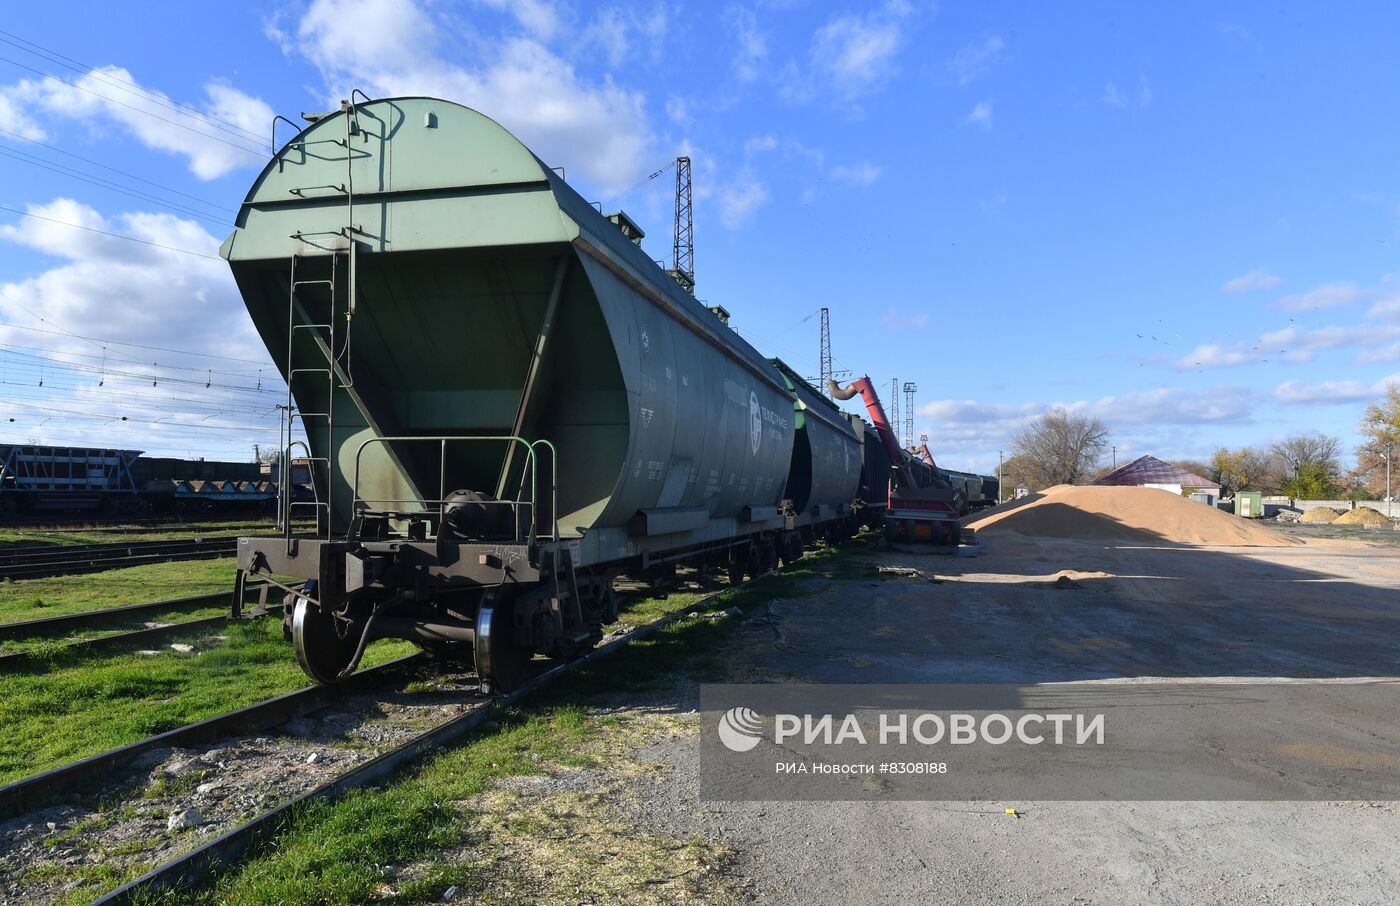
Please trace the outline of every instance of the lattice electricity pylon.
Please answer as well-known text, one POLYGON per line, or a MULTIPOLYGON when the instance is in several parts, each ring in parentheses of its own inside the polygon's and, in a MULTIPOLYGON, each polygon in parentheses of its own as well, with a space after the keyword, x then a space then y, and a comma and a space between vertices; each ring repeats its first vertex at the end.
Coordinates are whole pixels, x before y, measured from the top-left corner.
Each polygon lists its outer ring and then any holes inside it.
POLYGON ((823 306, 820 310, 820 370, 819 385, 821 392, 830 396, 829 384, 833 377, 833 366, 831 346, 829 309, 823 306))
POLYGON ((917 385, 913 382, 904 382, 903 387, 905 396, 904 409, 905 413, 904 432, 904 445, 906 449, 914 447, 914 423, 915 417, 914 396, 917 390, 917 385))
POLYGON ((900 409, 899 382, 897 378, 893 378, 892 382, 891 401, 889 413, 890 419, 890 430, 894 433, 897 439, 900 428, 900 409))
POLYGON ((673 229, 673 270, 692 293, 694 286, 692 195, 691 162, 689 156, 680 156, 676 161, 675 213, 673 229))

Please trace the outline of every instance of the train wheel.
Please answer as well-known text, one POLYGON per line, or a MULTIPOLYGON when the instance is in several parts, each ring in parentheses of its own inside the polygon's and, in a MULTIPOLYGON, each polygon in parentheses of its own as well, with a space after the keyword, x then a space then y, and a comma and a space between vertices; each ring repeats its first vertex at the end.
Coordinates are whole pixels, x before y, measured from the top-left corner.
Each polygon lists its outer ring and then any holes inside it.
POLYGON ((530 663, 534 653, 517 645, 514 638, 513 620, 514 612, 513 602, 493 595, 484 600, 478 611, 474 646, 476 667, 484 691, 509 693, 525 683, 530 678, 530 663))
POLYGON ((292 640, 299 664, 305 673, 316 681, 329 684, 340 681, 353 663, 363 634, 364 624, 358 621, 351 624, 342 636, 335 617, 322 611, 320 607, 304 597, 298 597, 294 606, 291 627, 292 640))

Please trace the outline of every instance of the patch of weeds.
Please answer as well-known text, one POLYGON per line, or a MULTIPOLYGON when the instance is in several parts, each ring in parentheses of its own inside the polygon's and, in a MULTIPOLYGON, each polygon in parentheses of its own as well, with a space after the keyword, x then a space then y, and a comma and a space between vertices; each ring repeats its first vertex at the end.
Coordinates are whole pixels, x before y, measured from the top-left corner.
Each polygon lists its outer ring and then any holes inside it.
POLYGON ((207 769, 194 769, 175 775, 163 774, 146 789, 142 794, 144 798, 162 798, 183 796, 192 793, 198 785, 210 776, 211 771, 207 769))
POLYGON ((6 582, 0 589, 0 622, 15 622, 46 616, 60 615, 148 601, 168 599, 206 593, 231 590, 236 566, 234 557, 200 561, 183 561, 153 564, 104 571, 98 574, 67 575, 6 582))
MULTIPOLYGON (((268 620, 227 627, 228 643, 194 657, 146 657, 132 653, 106 656, 67 651, 32 669, 0 674, 0 773, 2 783, 308 685, 289 646, 283 640, 280 622, 268 620)), ((377 642, 366 652, 365 667, 411 652, 410 642, 377 642)))

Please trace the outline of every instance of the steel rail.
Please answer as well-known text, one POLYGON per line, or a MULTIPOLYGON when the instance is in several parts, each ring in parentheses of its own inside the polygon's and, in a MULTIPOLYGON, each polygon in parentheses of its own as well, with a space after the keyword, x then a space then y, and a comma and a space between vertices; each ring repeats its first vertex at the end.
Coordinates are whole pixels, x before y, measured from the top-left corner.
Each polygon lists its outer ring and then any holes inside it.
POLYGON ((224 535, 216 537, 199 537, 171 539, 103 542, 73 545, 58 544, 17 546, 0 550, 0 566, 16 565, 32 562, 41 562, 58 558, 80 558, 84 556, 100 556, 115 552, 133 553, 150 551, 159 552, 167 549, 199 546, 236 539, 237 535, 224 535))
POLYGON ((301 806, 318 801, 334 801, 353 789, 386 779, 408 762, 433 749, 456 742, 498 712, 500 708, 514 705, 555 680, 606 657, 672 623, 713 604, 726 592, 742 589, 764 577, 758 577, 716 593, 664 617, 634 629, 579 658, 550 669, 507 696, 485 701, 479 706, 415 737, 338 777, 265 812, 93 900, 93 906, 141 903, 152 893, 181 885, 194 885, 213 872, 233 865, 248 849, 275 837, 288 817, 301 806))
POLYGON ((99 553, 57 554, 46 557, 36 557, 7 564, 0 557, 0 578, 16 579, 39 578, 61 575, 97 572, 126 567, 156 563, 221 558, 236 553, 237 537, 190 543, 172 544, 163 549, 150 549, 136 553, 128 553, 129 545, 111 545, 114 550, 99 553))
POLYGON ((231 591, 221 591, 204 594, 158 601, 139 603, 9 623, 0 624, 0 641, 14 639, 66 630, 99 626, 131 618, 178 610, 192 610, 229 603, 231 591))
MULTIPOLYGON (((129 645, 162 643, 192 631, 216 628, 236 621, 225 615, 221 615, 91 638, 74 640, 39 649, 0 653, 0 671, 43 665, 53 656, 81 652, 88 653, 129 645)), ((266 615, 266 611, 250 610, 244 620, 256 619, 266 615)))
POLYGON ((410 667, 423 662, 425 656, 419 652, 359 671, 335 686, 314 685, 162 733, 0 786, 0 819, 13 817, 62 793, 71 791, 94 778, 107 775, 130 762, 138 755, 156 748, 182 746, 211 741, 232 735, 255 733, 315 711, 331 703, 397 677, 410 667))

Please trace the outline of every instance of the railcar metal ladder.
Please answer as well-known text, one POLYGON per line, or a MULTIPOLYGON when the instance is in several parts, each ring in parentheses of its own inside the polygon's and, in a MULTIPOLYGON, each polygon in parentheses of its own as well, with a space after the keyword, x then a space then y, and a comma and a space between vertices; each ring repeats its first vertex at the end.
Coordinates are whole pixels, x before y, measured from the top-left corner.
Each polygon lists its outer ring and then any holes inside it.
POLYGON ((294 515, 297 508, 310 509, 317 515, 319 537, 330 540, 337 461, 334 439, 334 402, 337 389, 350 387, 350 330, 356 303, 356 234, 360 232, 354 221, 353 164, 356 156, 351 137, 369 138, 360 126, 354 100, 357 95, 370 99, 357 89, 348 101, 341 101, 345 122, 345 137, 288 143, 288 149, 295 147, 305 153, 309 144, 334 144, 345 148, 346 174, 344 184, 291 188, 288 192, 304 199, 317 192, 344 193, 346 220, 343 229, 316 233, 298 232, 291 237, 313 246, 312 236, 335 237, 337 246, 330 249, 328 278, 297 279, 297 265, 301 255, 293 255, 290 266, 288 308, 288 345, 286 373, 288 416, 285 455, 287 472, 282 483, 285 490, 283 531, 290 548, 294 515), (293 501, 289 479, 295 423, 300 419, 307 436, 307 459, 312 471, 314 501, 293 501), (294 384, 298 377, 323 376, 326 382, 326 406, 324 412, 297 411, 294 404, 294 384), (314 321, 315 313, 311 305, 301 305, 308 323, 297 323, 298 288, 324 286, 329 299, 324 322, 314 321), (308 331, 323 354, 313 366, 299 368, 295 361, 297 331, 308 331), (337 281, 341 256, 346 257, 346 285, 344 310, 337 313, 337 281), (325 455, 316 456, 312 436, 313 424, 324 423, 325 455), (318 464, 323 467, 325 499, 320 498, 314 473, 318 464), (343 338, 337 330, 337 321, 344 318, 343 338), (339 375, 347 376, 349 383, 341 382, 339 375), (337 247, 342 238, 346 247, 337 247))
MULTIPOLYGON (((287 370, 285 376, 287 391, 289 452, 296 423, 300 420, 308 439, 307 460, 312 472, 312 487, 316 488, 316 469, 319 464, 324 474, 325 500, 317 490, 313 501, 296 501, 290 498, 290 482, 284 512, 287 516, 283 532, 290 539, 297 508, 311 509, 317 518, 318 534, 329 540, 335 479, 334 430, 334 401, 338 386, 335 364, 337 334, 336 325, 336 288, 339 253, 330 255, 330 272, 327 278, 298 280, 297 275, 298 256, 292 257, 289 282, 287 370), (326 322, 297 323, 298 288, 323 285, 329 298, 326 322), (298 377, 323 376, 326 382, 326 404, 323 412, 297 410, 294 401, 294 388, 298 377), (314 341, 325 342, 325 366, 297 367, 295 354, 298 331, 310 331, 314 341), (319 428, 324 424, 325 455, 316 455, 312 436, 313 426, 319 428)), ((301 309, 311 316, 312 308, 304 304, 301 309)))

